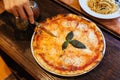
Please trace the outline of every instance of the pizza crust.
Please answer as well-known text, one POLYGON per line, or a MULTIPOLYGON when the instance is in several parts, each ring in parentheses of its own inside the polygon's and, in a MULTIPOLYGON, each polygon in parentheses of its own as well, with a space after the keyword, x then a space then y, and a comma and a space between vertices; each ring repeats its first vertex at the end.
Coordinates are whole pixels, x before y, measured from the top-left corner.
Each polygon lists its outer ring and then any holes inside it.
POLYGON ((66 15, 58 15, 41 23, 43 26, 56 35, 57 35, 57 37, 53 37, 50 35, 42 31, 42 33, 40 34, 34 34, 31 45, 33 51, 33 55, 37 61, 40 65, 42 67, 46 70, 50 72, 58 75, 67 76, 75 76, 83 74, 91 70, 98 65, 98 63, 102 60, 104 53, 105 47, 105 43, 104 38, 101 32, 98 28, 94 23, 83 18, 79 16, 72 14, 68 14, 66 15), (74 35, 73 40, 75 39, 80 41, 84 44, 86 45, 86 49, 80 49, 73 47, 70 43, 68 46, 65 50, 62 50, 62 45, 66 39, 65 40, 66 35, 71 31, 73 31, 74 35))

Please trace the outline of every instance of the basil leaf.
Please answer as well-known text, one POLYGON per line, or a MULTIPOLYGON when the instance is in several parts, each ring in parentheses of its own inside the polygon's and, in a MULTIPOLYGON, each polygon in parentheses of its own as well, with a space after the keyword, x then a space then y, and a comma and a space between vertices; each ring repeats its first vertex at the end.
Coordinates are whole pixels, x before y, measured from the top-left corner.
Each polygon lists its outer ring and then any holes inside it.
POLYGON ((65 41, 62 46, 62 50, 66 49, 69 43, 68 41, 65 41))
POLYGON ((85 49, 86 47, 83 43, 77 40, 71 40, 70 44, 76 48, 78 48, 85 49))
POLYGON ((66 37, 66 40, 71 40, 72 39, 74 35, 72 31, 68 33, 66 37))

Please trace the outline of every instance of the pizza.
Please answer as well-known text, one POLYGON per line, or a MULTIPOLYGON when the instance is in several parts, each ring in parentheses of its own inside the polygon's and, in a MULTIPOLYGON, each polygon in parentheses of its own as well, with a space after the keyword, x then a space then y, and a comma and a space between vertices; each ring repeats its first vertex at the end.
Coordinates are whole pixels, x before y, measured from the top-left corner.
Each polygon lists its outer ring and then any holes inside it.
POLYGON ((57 36, 55 37, 54 37, 42 30, 38 33, 35 32, 32 38, 31 46, 33 54, 33 55, 40 66, 51 73, 63 76, 75 76, 83 74, 91 70, 96 67, 98 63, 102 60, 104 54, 105 46, 105 41, 103 35, 100 30, 96 25, 96 24, 80 16, 78 16, 74 14, 60 14, 54 17, 50 18, 49 18, 42 22, 40 24, 45 28, 55 35, 57 36))

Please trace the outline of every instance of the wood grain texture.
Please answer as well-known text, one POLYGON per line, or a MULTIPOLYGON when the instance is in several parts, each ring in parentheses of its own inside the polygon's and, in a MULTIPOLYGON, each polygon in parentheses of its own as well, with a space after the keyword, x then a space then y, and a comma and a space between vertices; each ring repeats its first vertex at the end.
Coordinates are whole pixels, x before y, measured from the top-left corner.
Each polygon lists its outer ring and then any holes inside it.
MULTIPOLYGON (((54 75, 46 71, 39 66, 33 57, 31 51, 30 47, 30 43, 33 31, 30 29, 32 29, 30 25, 27 33, 19 31, 16 31, 15 27, 14 20, 13 16, 5 12, 6 13, 1 14, 0 17, 0 48, 8 55, 14 60, 30 74, 37 80, 74 80, 118 80, 120 79, 120 75, 117 74, 120 74, 120 45, 120 41, 115 38, 111 35, 107 33, 108 32, 102 30, 104 34, 106 41, 107 46, 106 47, 106 53, 102 61, 95 69, 88 73, 80 76, 72 77, 63 77, 54 75), (21 35, 24 38, 20 38, 21 35)), ((36 0, 38 4, 40 9, 40 13, 41 17, 40 17, 39 21, 42 21, 49 17, 55 16, 55 15, 63 13, 70 13, 72 12, 67 9, 66 9, 60 5, 57 4, 49 0, 36 0)))
POLYGON ((56 0, 54 1, 61 2, 69 7, 70 7, 76 10, 82 14, 83 14, 88 17, 89 17, 95 21, 97 21, 95 22, 103 26, 107 29, 115 33, 116 35, 117 33, 120 37, 120 17, 113 19, 99 19, 91 16, 84 11, 80 6, 78 0, 56 0))
POLYGON ((2 57, 0 55, 0 70, 1 68, 0 73, 0 80, 4 80, 5 79, 11 74, 12 74, 9 68, 5 62, 4 61, 2 57))

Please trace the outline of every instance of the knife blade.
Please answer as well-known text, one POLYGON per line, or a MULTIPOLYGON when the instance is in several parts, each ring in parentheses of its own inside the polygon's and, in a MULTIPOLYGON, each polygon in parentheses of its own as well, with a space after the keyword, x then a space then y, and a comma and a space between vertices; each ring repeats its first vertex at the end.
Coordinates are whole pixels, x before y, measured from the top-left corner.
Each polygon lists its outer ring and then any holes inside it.
POLYGON ((37 26, 35 27, 39 29, 35 30, 35 32, 39 32, 39 30, 43 31, 50 35, 54 37, 58 37, 57 36, 44 27, 38 22, 36 21, 33 23, 37 26))

